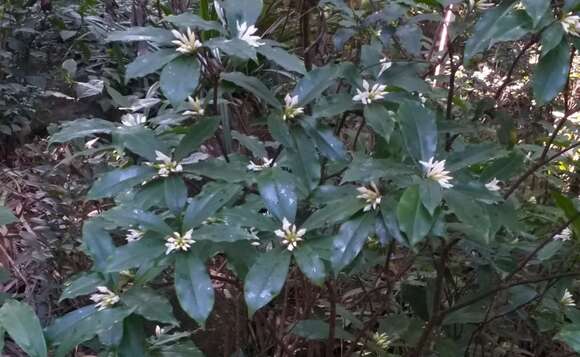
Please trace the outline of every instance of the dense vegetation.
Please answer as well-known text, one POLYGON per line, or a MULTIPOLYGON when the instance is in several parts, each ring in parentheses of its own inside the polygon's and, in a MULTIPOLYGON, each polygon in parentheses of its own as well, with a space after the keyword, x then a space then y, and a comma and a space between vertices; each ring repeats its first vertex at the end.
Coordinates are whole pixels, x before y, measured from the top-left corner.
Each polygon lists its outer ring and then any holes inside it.
POLYGON ((576 0, 362 0, 160 0, 4 1, 0 6, 0 126, 3 159, 0 216, 0 349, 8 356, 416 356, 574 356, 580 353, 580 210, 580 180, 578 126, 580 119, 580 1, 576 0))

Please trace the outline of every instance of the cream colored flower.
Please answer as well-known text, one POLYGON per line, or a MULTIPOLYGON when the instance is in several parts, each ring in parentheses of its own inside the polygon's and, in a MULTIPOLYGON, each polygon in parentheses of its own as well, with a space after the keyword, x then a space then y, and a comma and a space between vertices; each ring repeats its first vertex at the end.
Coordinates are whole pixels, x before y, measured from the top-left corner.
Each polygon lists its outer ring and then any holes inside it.
POLYGON ((272 165, 273 159, 270 159, 266 157, 262 158, 262 164, 258 164, 253 161, 252 161, 247 165, 247 169, 251 171, 257 171, 255 172, 261 171, 268 168, 277 166, 275 165, 277 164, 272 165))
POLYGON ((485 187, 490 191, 495 192, 500 191, 501 187, 499 185, 500 181, 495 178, 493 178, 489 183, 485 184, 485 187))
POLYGON ((282 239, 282 244, 288 246, 286 247, 289 251, 293 251, 298 246, 298 242, 303 241, 302 237, 306 234, 306 229, 302 229, 298 230, 295 224, 291 224, 285 217, 282 223, 282 229, 276 230, 275 235, 282 239))
POLYGON ((259 47, 265 44, 265 43, 259 41, 262 37, 254 35, 258 30, 254 25, 248 25, 245 21, 241 24, 237 21, 238 38, 253 47, 259 47))
POLYGON ((379 77, 392 66, 392 62, 386 57, 383 57, 380 61, 381 67, 378 76, 379 77))
POLYGON ((95 144, 101 139, 98 137, 95 138, 90 140, 85 143, 85 148, 90 149, 94 148, 95 144))
POLYGON ((568 289, 565 289, 563 296, 561 299, 560 303, 565 306, 576 306, 575 300, 574 300, 573 296, 568 289))
POLYGON ((387 92, 385 91, 386 85, 375 84, 371 87, 369 83, 365 80, 363 80, 363 90, 356 88, 357 94, 353 97, 353 101, 359 101, 366 105, 371 103, 376 100, 383 99, 387 92))
POLYGON ((560 21, 562 22, 561 23, 565 32, 571 35, 575 36, 580 37, 580 16, 576 15, 572 15, 570 14, 560 21))
POLYGON ((132 127, 139 126, 146 123, 147 119, 147 118, 144 114, 138 113, 127 113, 129 114, 124 114, 121 118, 121 122, 124 126, 128 127, 132 127))
POLYGON ((186 33, 181 33, 176 30, 172 30, 172 34, 178 39, 171 42, 179 47, 175 51, 185 54, 191 54, 196 52, 202 45, 200 41, 196 39, 195 33, 188 27, 186 33))
POLYGON ((125 238, 128 243, 130 243, 138 241, 143 237, 144 233, 142 231, 134 229, 130 229, 129 228, 128 233, 125 238))
POLYGON ((292 119, 304 113, 304 108, 298 106, 299 98, 298 96, 292 96, 289 94, 287 94, 284 99, 285 101, 285 105, 283 113, 283 120, 292 119))
POLYGON ((188 100, 191 110, 190 110, 183 112, 184 117, 185 116, 203 116, 205 112, 202 101, 198 98, 192 98, 191 95, 188 99, 188 100))
POLYGON ((476 0, 475 5, 475 7, 479 10, 483 11, 495 7, 495 3, 485 0, 476 0))
POLYGON ((570 240, 572 236, 572 232, 570 228, 568 227, 566 227, 566 228, 559 233, 560 234, 555 235, 553 239, 556 240, 564 241, 568 241, 570 240))
POLYGON ((98 286, 97 289, 98 293, 92 294, 89 299, 96 303, 97 310, 100 311, 112 307, 120 301, 120 297, 104 286, 98 286))
POLYGON ((182 167, 181 163, 174 161, 170 157, 159 151, 155 151, 156 155, 156 159, 157 163, 145 163, 149 166, 156 168, 158 171, 158 175, 162 177, 168 177, 172 173, 178 173, 183 171, 183 167, 182 167))
POLYGON ((366 212, 372 210, 376 210, 381 202, 381 195, 380 191, 374 182, 371 182, 370 188, 363 186, 356 189, 361 194, 356 197, 366 201, 367 204, 362 211, 366 212))
POLYGON ((176 231, 172 235, 167 237, 165 246, 167 247, 166 254, 167 255, 174 251, 187 251, 190 249, 191 245, 195 243, 196 241, 192 239, 193 229, 191 229, 182 235, 176 231))
POLYGON ((423 166, 425 170, 425 176, 428 178, 438 182, 441 187, 446 188, 450 188, 454 186, 448 182, 453 178, 449 175, 449 171, 445 171, 445 160, 439 161, 434 161, 433 157, 427 162, 419 161, 423 166))

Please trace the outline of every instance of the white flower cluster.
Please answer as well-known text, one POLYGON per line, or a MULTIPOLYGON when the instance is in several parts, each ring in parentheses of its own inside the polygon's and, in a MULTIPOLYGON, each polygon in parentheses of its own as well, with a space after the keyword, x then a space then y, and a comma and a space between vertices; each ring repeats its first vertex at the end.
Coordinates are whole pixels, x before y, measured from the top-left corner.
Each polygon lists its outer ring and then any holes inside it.
POLYGON ((174 232, 172 235, 167 237, 165 246, 167 247, 166 256, 174 251, 188 251, 191 247, 196 241, 192 239, 193 229, 190 229, 183 235, 178 232, 174 232))
POLYGON ((244 21, 241 25, 238 20, 236 24, 238 32, 238 38, 246 43, 252 47, 259 47, 266 44, 258 41, 262 38, 260 36, 254 35, 258 30, 254 25, 249 25, 244 21))
POLYGON ((374 182, 371 183, 369 188, 363 186, 356 189, 361 194, 356 197, 366 201, 367 204, 362 211, 366 212, 372 210, 376 210, 381 202, 381 195, 380 191, 374 182))
POLYGON ((304 113, 304 108, 298 106, 299 98, 298 96, 292 96, 289 94, 287 94, 284 99, 285 101, 285 106, 283 112, 283 120, 293 119, 294 118, 304 113))
POLYGON ((97 289, 98 293, 95 293, 90 296, 91 300, 96 303, 97 310, 100 311, 111 307, 115 305, 120 301, 120 297, 116 294, 104 286, 98 286, 97 289))
POLYGON ((282 223, 282 229, 276 230, 275 235, 282 239, 282 244, 286 246, 287 250, 292 251, 298 247, 298 242, 303 241, 302 237, 306 234, 306 229, 302 229, 298 230, 295 224, 291 224, 285 217, 282 223))
POLYGON ((196 52, 202 45, 200 41, 196 37, 195 33, 188 27, 186 33, 181 33, 176 30, 172 30, 172 34, 175 36, 176 40, 172 41, 172 43, 179 47, 177 47, 176 51, 185 54, 192 54, 196 52))
POLYGON ((269 159, 268 157, 264 157, 263 159, 262 157, 262 164, 259 164, 251 160, 247 167, 248 170, 258 172, 271 167, 275 167, 276 165, 277 164, 272 165, 274 159, 269 159))
POLYGON ((385 98, 383 97, 387 94, 386 90, 386 85, 374 84, 371 88, 370 83, 363 79, 363 90, 356 88, 357 94, 352 98, 354 102, 355 101, 359 101, 366 105, 370 104, 375 101, 385 98))
POLYGON ((149 166, 156 168, 158 171, 158 175, 162 177, 168 177, 172 173, 179 173, 183 171, 182 164, 172 160, 172 158, 159 151, 155 151, 156 155, 156 163, 145 163, 149 166))
POLYGON ((449 181, 454 178, 448 174, 451 172, 445 170, 445 160, 439 161, 435 161, 433 157, 427 162, 419 161, 424 168, 426 177, 435 181, 443 188, 451 188, 454 186, 449 181))
POLYGON ((183 113, 184 116, 202 116, 205 114, 205 110, 204 110, 202 101, 198 98, 194 98, 190 97, 188 97, 188 101, 190 108, 191 109, 184 112, 183 113))

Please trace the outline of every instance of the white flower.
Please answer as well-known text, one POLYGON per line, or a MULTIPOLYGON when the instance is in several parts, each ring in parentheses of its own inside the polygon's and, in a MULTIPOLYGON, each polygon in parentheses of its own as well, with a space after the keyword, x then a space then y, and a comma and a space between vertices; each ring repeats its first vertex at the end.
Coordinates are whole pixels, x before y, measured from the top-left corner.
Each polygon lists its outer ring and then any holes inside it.
POLYGON ((100 311, 112 307, 120 301, 120 297, 104 286, 98 286, 97 289, 98 293, 92 294, 89 299, 96 303, 97 310, 100 311))
POLYGON ((357 94, 353 97, 353 101, 359 101, 366 105, 370 104, 374 101, 385 98, 383 97, 388 93, 385 91, 386 85, 374 84, 371 88, 369 83, 365 80, 363 80, 363 90, 356 88, 357 94))
POLYGON ((266 157, 262 158, 262 164, 258 164, 253 161, 252 161, 247 165, 247 169, 251 171, 261 171, 268 168, 277 166, 275 165, 277 164, 272 165, 273 159, 270 159, 266 157))
POLYGON ((576 15, 568 15, 568 16, 563 19, 562 19, 561 23, 565 32, 569 33, 571 35, 575 36, 580 37, 580 16, 576 15))
POLYGON ((165 333, 165 329, 161 328, 159 325, 156 325, 155 330, 155 336, 158 337, 159 337, 165 333))
POLYGON ((425 176, 428 178, 438 182, 441 187, 446 188, 450 188, 454 186, 448 182, 453 178, 449 175, 449 171, 445 171, 445 160, 439 161, 434 161, 433 157, 427 162, 419 161, 423 166, 425 170, 425 176))
POLYGON ((90 149, 94 148, 94 146, 98 141, 101 138, 97 137, 95 138, 90 140, 85 143, 85 148, 90 149))
POLYGON ((142 231, 134 229, 130 229, 129 228, 128 233, 125 238, 128 243, 130 243, 138 241, 143 237, 144 233, 142 231))
POLYGON ((567 227, 558 234, 554 236, 553 240, 568 241, 570 240, 572 236, 572 232, 569 227, 567 227))
POLYGON ((167 247, 166 254, 167 255, 176 250, 187 251, 190 249, 191 245, 195 243, 196 241, 192 239, 193 229, 191 229, 182 235, 178 232, 174 232, 171 236, 167 237, 165 246, 167 247))
POLYGON ((147 118, 144 114, 138 113, 129 113, 124 115, 121 118, 121 122, 124 126, 128 127, 132 127, 139 126, 147 122, 147 118))
POLYGON ((386 57, 384 57, 380 60, 381 66, 378 76, 379 77, 387 70, 392 67, 392 62, 386 57))
POLYGON ((284 99, 285 101, 285 105, 283 115, 283 120, 292 119, 304 113, 304 108, 298 106, 299 97, 297 96, 292 96, 289 94, 287 94, 284 99))
POLYGON ((288 251, 292 251, 298 246, 298 242, 303 240, 302 236, 303 237, 306 233, 306 229, 302 229, 298 230, 297 229, 296 225, 292 224, 284 217, 282 224, 282 229, 276 230, 275 235, 282 239, 282 244, 287 246, 288 251))
POLYGON ((145 163, 149 166, 154 167, 158 169, 158 175, 162 177, 168 177, 172 173, 178 173, 183 171, 183 168, 181 164, 172 160, 170 157, 161 152, 156 150, 156 161, 159 163, 145 163))
POLYGON ((195 32, 194 34, 188 26, 187 33, 181 33, 176 30, 172 30, 172 34, 178 39, 171 42, 179 47, 175 51, 185 54, 190 54, 196 52, 198 48, 203 47, 200 41, 196 39, 195 32))
POLYGON ((573 296, 568 289, 565 289, 563 296, 560 301, 561 304, 565 306, 575 306, 576 304, 574 300, 573 296))
POLYGON ((361 194, 356 197, 366 201, 367 204, 362 211, 366 212, 372 210, 376 210, 381 202, 381 194, 378 188, 374 182, 371 183, 369 188, 363 186, 356 189, 361 194))
POLYGON ((493 178, 489 183, 485 184, 485 187, 490 191, 495 192, 500 190, 501 188, 499 185, 499 180, 496 179, 498 178, 493 178))
POLYGON ((236 23, 238 32, 238 38, 253 47, 259 47, 265 44, 265 43, 259 41, 262 37, 254 35, 258 30, 254 25, 249 25, 244 21, 241 25, 238 20, 236 23))
POLYGON ((195 97, 197 98, 188 97, 188 101, 191 108, 191 110, 186 111, 182 114, 185 116, 203 116, 205 112, 205 111, 202 105, 202 101, 199 98, 195 97))
POLYGON ((495 6, 495 3, 484 0, 480 1, 476 1, 475 6, 477 9, 483 11, 491 8, 495 6))

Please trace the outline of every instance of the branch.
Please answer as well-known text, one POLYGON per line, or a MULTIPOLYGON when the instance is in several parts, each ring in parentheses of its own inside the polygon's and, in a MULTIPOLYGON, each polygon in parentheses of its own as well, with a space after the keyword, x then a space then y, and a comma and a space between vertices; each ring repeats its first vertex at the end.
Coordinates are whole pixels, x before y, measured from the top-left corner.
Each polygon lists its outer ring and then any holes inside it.
POLYGON ((496 93, 495 98, 496 102, 500 98, 503 92, 507 86, 511 81, 511 78, 516 67, 519 61, 526 51, 533 45, 538 41, 537 37, 533 37, 524 47, 517 56, 512 64, 504 81, 496 93))

